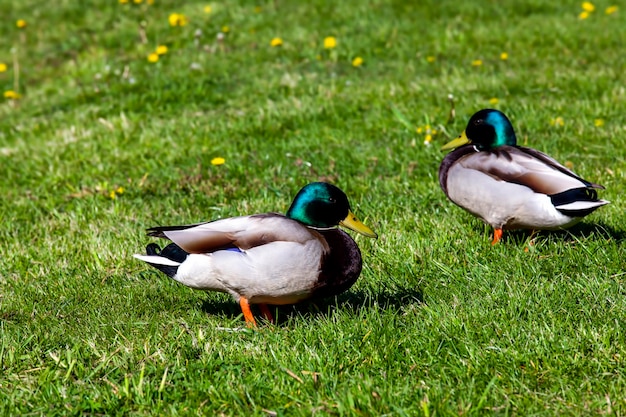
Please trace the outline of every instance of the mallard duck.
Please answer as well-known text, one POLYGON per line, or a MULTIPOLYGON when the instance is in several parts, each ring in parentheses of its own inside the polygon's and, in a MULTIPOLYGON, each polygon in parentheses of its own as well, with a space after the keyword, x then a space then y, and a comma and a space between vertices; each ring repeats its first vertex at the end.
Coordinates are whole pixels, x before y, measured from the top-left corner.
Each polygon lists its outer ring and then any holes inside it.
POLYGON ((604 189, 603 186, 585 180, 547 155, 534 149, 517 146, 515 133, 510 121, 502 112, 492 109, 483 109, 473 115, 461 136, 445 145, 441 149, 456 149, 448 154, 441 163, 439 171, 440 186, 451 201, 479 218, 494 228, 493 245, 500 241, 504 229, 515 229, 552 230, 566 228, 578 222, 584 217, 609 202, 598 198, 596 189, 604 189))
POLYGON ((134 255, 179 282, 194 289, 229 293, 240 304, 246 323, 250 326, 257 326, 249 305, 258 303, 265 318, 274 321, 266 305, 294 304, 307 299, 336 295, 350 288, 359 277, 362 267, 361 253, 355 241, 346 233, 335 227, 341 225, 369 237, 377 238, 376 234, 352 213, 347 195, 335 185, 316 181, 307 185, 298 192, 286 214, 270 213, 228 218, 194 225, 154 227, 147 230, 149 236, 169 239, 173 242, 161 249, 155 242, 147 246, 145 255, 134 255))

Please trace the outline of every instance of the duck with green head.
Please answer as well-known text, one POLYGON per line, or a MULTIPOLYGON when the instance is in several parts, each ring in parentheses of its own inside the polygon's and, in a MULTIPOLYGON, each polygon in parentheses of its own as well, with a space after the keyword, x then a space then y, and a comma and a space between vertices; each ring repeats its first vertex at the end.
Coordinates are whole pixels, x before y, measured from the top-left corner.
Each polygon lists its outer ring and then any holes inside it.
POLYGON ((336 295, 350 288, 359 277, 362 267, 362 260, 359 248, 352 238, 336 226, 341 225, 369 237, 378 237, 375 233, 356 218, 352 212, 346 194, 336 186, 321 182, 307 184, 298 192, 286 214, 269 213, 229 218, 194 225, 155 227, 148 230, 148 235, 173 241, 162 249, 153 242, 146 247, 147 254, 133 256, 160 270, 175 280, 191 288, 229 293, 239 302, 246 321, 250 326, 257 325, 250 308, 250 304, 259 304, 263 314, 269 321, 273 320, 266 304, 277 305, 293 304, 307 299, 336 295))
POLYGON ((587 215, 609 202, 598 198, 596 190, 605 188, 583 179, 547 155, 534 149, 518 146, 515 133, 510 121, 502 112, 492 109, 484 109, 472 115, 465 130, 460 137, 445 145, 442 149, 455 149, 444 158, 439 170, 439 182, 446 196, 454 203, 478 217, 494 228, 493 245, 501 239, 503 230, 514 229, 552 230, 566 228, 575 224, 587 215))

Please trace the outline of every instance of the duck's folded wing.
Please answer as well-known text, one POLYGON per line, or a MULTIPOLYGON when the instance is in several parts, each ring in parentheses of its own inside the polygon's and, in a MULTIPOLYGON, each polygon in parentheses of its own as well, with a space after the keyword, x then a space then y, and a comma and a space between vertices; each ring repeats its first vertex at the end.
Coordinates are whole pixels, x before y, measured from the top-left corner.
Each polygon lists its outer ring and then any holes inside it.
POLYGON ((527 148, 505 146, 491 152, 478 152, 471 157, 463 159, 461 163, 465 168, 478 170, 491 176, 498 180, 523 185, 538 193, 549 195, 562 193, 569 190, 581 188, 604 188, 596 184, 591 183, 581 178, 550 157, 538 151, 527 148))
POLYGON ((183 226, 167 226, 148 229, 148 235, 167 238, 189 253, 209 253, 219 250, 233 248, 244 250, 277 241, 287 241, 304 242, 311 239, 314 232, 299 223, 280 214, 270 213, 255 215, 229 218, 205 223, 183 226))

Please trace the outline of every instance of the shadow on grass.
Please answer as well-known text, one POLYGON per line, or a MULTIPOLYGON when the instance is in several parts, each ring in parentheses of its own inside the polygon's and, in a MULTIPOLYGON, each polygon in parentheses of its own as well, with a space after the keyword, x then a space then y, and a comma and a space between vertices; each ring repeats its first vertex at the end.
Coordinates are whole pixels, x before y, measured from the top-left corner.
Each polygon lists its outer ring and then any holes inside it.
MULTIPOLYGON (((616 229, 603 223, 580 223, 568 229, 552 231, 537 231, 534 236, 535 238, 553 236, 558 239, 567 240, 576 239, 574 240, 596 237, 603 239, 616 241, 620 243, 626 240, 626 231, 616 229)), ((502 241, 512 240, 516 242, 523 242, 530 238, 532 231, 528 230, 515 230, 513 231, 505 231, 502 241)))
MULTIPOLYGON (((305 301, 295 305, 269 306, 272 313, 276 319, 275 325, 281 326, 295 316, 307 318, 330 317, 338 311, 345 309, 358 313, 370 309, 375 306, 387 310, 391 309, 399 311, 404 306, 415 303, 423 304, 423 293, 420 289, 402 288, 394 292, 377 294, 372 294, 361 291, 349 291, 334 297, 305 301)), ((242 314, 237 303, 231 300, 221 301, 207 299, 202 302, 202 311, 211 315, 224 315, 234 317, 242 314)), ((258 307, 252 305, 253 313, 258 320, 262 318, 258 307)))

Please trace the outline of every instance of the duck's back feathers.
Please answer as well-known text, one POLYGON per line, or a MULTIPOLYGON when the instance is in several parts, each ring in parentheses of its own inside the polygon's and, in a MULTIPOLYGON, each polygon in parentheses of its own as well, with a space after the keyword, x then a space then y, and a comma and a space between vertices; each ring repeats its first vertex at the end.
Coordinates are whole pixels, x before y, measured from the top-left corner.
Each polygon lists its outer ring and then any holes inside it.
POLYGON ((303 243, 311 238, 311 230, 294 220, 290 219, 283 215, 275 213, 253 215, 229 218, 189 226, 159 227, 148 229, 149 235, 169 239, 189 253, 210 253, 220 250, 235 248, 246 250, 273 242, 280 241, 289 241, 303 243))
POLYGON ((583 188, 595 188, 602 189, 602 186, 587 181, 578 176, 552 158, 538 151, 528 148, 513 146, 502 146, 488 151, 476 152, 473 145, 466 145, 450 153, 444 160, 440 169, 440 181, 445 192, 447 181, 446 177, 450 166, 457 162, 465 169, 479 171, 491 176, 496 180, 525 186, 537 193, 549 195, 558 194, 572 189, 583 188))

